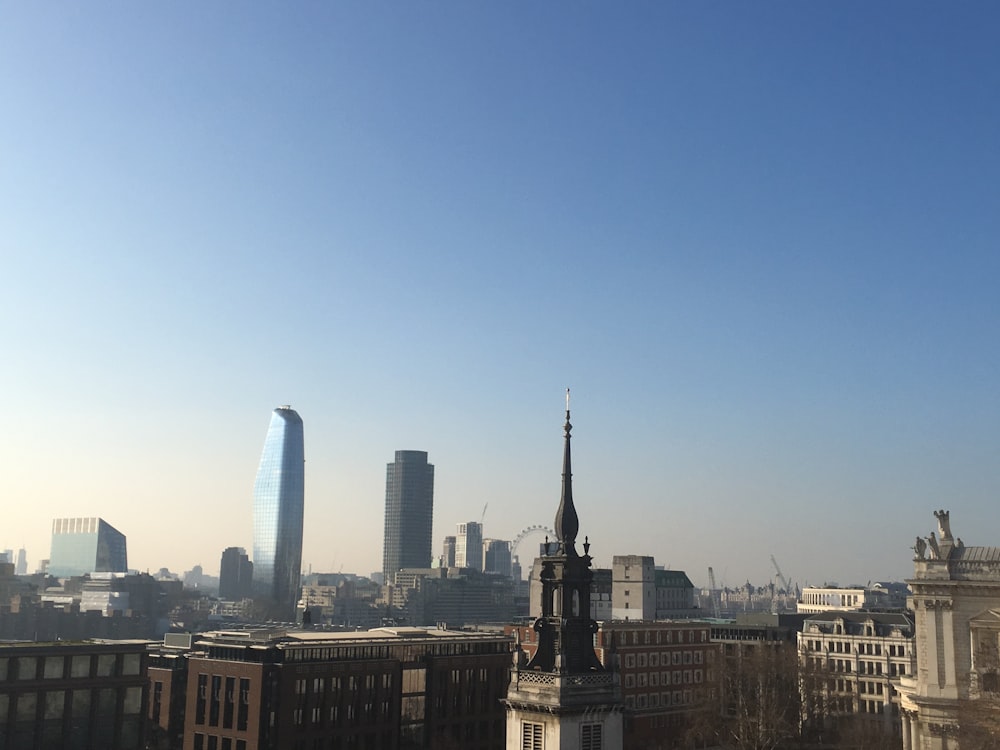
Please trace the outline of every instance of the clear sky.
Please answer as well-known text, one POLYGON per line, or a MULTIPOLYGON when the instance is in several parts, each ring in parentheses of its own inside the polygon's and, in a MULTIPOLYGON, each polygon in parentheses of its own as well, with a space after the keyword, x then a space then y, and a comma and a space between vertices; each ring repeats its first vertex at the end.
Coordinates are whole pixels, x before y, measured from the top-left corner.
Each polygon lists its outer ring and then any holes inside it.
POLYGON ((272 408, 290 403, 304 418, 307 460, 304 564, 366 574, 381 567, 385 466, 397 449, 426 449, 436 467, 434 550, 459 521, 485 519, 486 536, 510 538, 527 525, 552 523, 559 495, 564 388, 573 388, 575 497, 598 566, 617 554, 648 554, 706 585, 708 565, 726 585, 772 580, 771 554, 800 585, 907 577, 914 537, 935 529, 932 509, 951 508, 953 531, 970 545, 1000 543, 1000 5, 907 2, 584 2, 12 3, 4 9, 0 32, 0 374, 6 426, 0 433, 1 547, 27 546, 31 568, 47 555, 53 517, 100 515, 127 535, 133 568, 216 571, 224 546, 252 547, 251 490, 272 408))

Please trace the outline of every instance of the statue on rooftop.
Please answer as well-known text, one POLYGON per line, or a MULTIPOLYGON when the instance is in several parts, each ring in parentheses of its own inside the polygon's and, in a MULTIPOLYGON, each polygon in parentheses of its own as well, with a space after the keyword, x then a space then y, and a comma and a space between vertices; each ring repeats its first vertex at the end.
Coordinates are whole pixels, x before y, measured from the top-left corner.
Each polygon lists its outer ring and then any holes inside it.
POLYGON ((931 532, 930 536, 927 538, 927 542, 930 549, 930 559, 940 559, 940 553, 937 538, 936 540, 934 532, 931 532))
POLYGON ((950 528, 950 511, 942 509, 933 513, 938 522, 939 534, 941 541, 947 541, 952 539, 952 536, 950 528))

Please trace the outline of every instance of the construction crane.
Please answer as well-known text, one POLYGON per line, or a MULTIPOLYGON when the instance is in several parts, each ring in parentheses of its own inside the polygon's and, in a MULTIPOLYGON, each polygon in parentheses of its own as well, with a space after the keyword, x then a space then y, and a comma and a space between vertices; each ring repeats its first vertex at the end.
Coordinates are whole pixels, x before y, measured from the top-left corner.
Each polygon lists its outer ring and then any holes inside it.
POLYGON ((488 501, 484 506, 481 516, 480 522, 480 526, 482 526, 484 522, 485 517, 488 506, 488 501))
POLYGON ((769 557, 782 584, 786 595, 791 595, 794 593, 790 583, 783 574, 773 554, 769 557))
POLYGON ((708 566, 708 570, 709 582, 710 586, 709 591, 713 607, 713 612, 716 619, 720 618, 720 610, 719 593, 717 589, 716 581, 714 571, 712 566, 708 566))

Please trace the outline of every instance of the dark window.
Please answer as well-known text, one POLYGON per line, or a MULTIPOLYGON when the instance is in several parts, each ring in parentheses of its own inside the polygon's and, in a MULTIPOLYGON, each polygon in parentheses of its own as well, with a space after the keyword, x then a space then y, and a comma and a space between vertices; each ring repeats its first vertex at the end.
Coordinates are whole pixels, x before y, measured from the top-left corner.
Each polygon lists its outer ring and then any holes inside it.
POLYGON ((212 726, 218 726, 219 722, 219 716, 221 700, 222 684, 222 677, 214 674, 212 677, 210 700, 209 724, 212 726))
POLYGON ((240 678, 240 691, 238 701, 237 729, 242 731, 247 729, 248 723, 248 713, 250 693, 250 679, 240 678))
MULTIPOLYGON (((208 676, 205 674, 198 674, 198 682, 196 704, 196 712, 195 723, 200 725, 205 723, 205 716, 207 697, 207 683, 208 676)), ((196 736, 196 746, 198 741, 196 736)))
POLYGON ((235 678, 231 677, 226 677, 225 684, 225 700, 223 714, 223 726, 227 729, 231 729, 233 724, 234 703, 236 698, 235 693, 235 678))

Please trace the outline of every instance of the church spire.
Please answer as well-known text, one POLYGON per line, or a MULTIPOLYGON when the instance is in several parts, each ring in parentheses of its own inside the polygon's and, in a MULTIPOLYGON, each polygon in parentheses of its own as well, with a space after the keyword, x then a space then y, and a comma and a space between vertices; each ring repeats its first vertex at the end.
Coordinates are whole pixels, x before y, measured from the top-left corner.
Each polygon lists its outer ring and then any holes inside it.
POLYGON ((562 491, 560 503, 556 514, 554 528, 560 544, 560 551, 567 555, 576 556, 575 543, 579 527, 579 519, 574 505, 572 491, 571 450, 570 440, 572 426, 570 422, 570 389, 566 388, 566 421, 564 426, 565 436, 562 481, 562 491))

